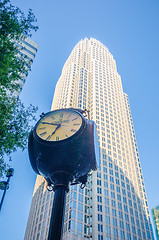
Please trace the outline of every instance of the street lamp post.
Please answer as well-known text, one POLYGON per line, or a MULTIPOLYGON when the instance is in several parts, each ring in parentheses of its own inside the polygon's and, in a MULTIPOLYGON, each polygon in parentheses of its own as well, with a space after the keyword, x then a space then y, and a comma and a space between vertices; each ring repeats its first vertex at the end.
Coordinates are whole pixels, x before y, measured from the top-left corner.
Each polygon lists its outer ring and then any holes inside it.
POLYGON ((9 187, 9 183, 10 179, 13 175, 14 173, 14 169, 12 168, 8 169, 7 172, 6 177, 8 178, 7 181, 1 181, 0 184, 0 189, 3 190, 4 190, 0 204, 0 212, 1 210, 5 196, 6 192, 9 187))
POLYGON ((49 231, 48 240, 61 240, 62 234, 66 197, 66 194, 69 190, 69 184, 75 184, 80 183, 85 186, 89 172, 97 169, 97 162, 99 158, 99 150, 95 124, 93 121, 87 119, 82 115, 83 111, 79 109, 74 109, 70 108, 68 109, 61 109, 53 111, 43 115, 30 133, 28 144, 29 157, 33 170, 38 174, 44 176, 48 183, 48 185, 52 187, 54 192, 55 192, 49 231))

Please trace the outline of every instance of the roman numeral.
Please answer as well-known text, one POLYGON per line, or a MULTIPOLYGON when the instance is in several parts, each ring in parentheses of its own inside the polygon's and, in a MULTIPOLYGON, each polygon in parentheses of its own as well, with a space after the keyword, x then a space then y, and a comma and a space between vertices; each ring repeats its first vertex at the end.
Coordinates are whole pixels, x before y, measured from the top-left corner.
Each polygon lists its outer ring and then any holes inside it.
POLYGON ((42 136, 43 136, 47 133, 45 132, 44 132, 39 135, 42 136))
POLYGON ((76 118, 71 121, 73 121, 79 118, 76 118))
POLYGON ((40 128, 38 129, 40 130, 45 129, 47 127, 42 127, 40 128))
POLYGON ((81 125, 79 123, 77 124, 73 124, 74 126, 77 125, 81 125))
POLYGON ((76 130, 75 129, 71 129, 71 132, 76 132, 76 130))
POLYGON ((59 141, 59 137, 57 135, 56 140, 57 141, 59 141))
POLYGON ((51 138, 51 137, 50 134, 46 139, 48 142, 51 138))
POLYGON ((62 122, 68 123, 69 121, 70 120, 65 120, 62 122))

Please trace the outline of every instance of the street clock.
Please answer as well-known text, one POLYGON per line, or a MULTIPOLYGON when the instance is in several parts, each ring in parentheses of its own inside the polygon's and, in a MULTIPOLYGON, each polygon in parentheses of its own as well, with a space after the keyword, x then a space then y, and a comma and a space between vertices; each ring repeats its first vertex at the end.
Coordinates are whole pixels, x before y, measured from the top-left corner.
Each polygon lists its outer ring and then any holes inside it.
POLYGON ((51 186, 54 191, 54 197, 48 237, 48 240, 61 239, 63 226, 66 200, 66 194, 69 190, 69 183, 74 184, 80 183, 84 186, 87 181, 87 177, 89 172, 97 169, 97 164, 99 157, 98 139, 97 139, 95 123, 92 121, 88 120, 82 115, 83 111, 79 109, 67 108, 69 109, 60 109, 44 114, 30 133, 29 137, 28 148, 30 161, 33 169, 37 174, 44 176, 47 181, 49 186, 51 186))
POLYGON ((32 166, 35 172, 44 176, 47 180, 53 184, 57 184, 57 178, 61 178, 66 177, 68 182, 71 182, 76 179, 76 180, 81 179, 85 176, 91 171, 97 169, 97 162, 99 158, 98 141, 97 139, 95 123, 91 120, 87 120, 82 114, 82 110, 69 108, 67 109, 61 109, 49 112, 43 115, 37 123, 31 132, 29 138, 29 143, 28 147, 30 160, 32 166))

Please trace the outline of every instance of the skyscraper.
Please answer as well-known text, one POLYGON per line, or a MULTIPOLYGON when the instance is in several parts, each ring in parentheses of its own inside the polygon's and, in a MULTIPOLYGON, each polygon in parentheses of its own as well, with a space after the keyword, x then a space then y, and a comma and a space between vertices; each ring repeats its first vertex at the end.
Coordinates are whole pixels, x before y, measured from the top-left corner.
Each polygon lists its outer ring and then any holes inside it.
POLYGON ((26 63, 25 67, 26 69, 26 74, 23 74, 22 76, 22 80, 19 80, 20 89, 15 94, 15 95, 19 95, 21 90, 22 90, 24 83, 25 83, 28 72, 31 70, 31 66, 33 62, 37 52, 38 48, 38 44, 36 43, 32 40, 27 37, 22 35, 22 37, 17 41, 15 43, 19 49, 18 57, 20 58, 23 57, 26 63))
MULTIPOLYGON (((63 234, 63 240, 82 240, 86 239, 99 240, 114 240, 121 239, 132 240, 153 239, 153 234, 143 178, 136 141, 128 97, 123 91, 120 75, 118 74, 115 61, 112 55, 106 47, 101 43, 93 38, 89 39, 85 38, 76 45, 66 62, 63 68, 61 76, 58 81, 56 87, 52 106, 52 110, 62 108, 67 108, 71 107, 85 109, 89 110, 90 115, 90 119, 96 122, 98 136, 100 148, 100 168, 90 176, 86 188, 82 189, 77 185, 71 186, 70 191, 67 196, 63 234)), ((38 176, 36 182, 28 221, 24 240, 47 239, 49 223, 53 198, 53 193, 48 193, 46 189, 46 183, 42 177, 38 176)))

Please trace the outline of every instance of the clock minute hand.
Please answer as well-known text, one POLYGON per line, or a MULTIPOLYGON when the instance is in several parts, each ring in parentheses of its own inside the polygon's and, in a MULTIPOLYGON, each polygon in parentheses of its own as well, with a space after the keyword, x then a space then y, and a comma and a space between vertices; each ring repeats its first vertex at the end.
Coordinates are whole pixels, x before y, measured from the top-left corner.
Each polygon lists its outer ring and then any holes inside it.
POLYGON ((58 123, 54 123, 44 122, 40 122, 43 124, 56 125, 58 125, 58 123))
POLYGON ((52 136, 61 126, 61 124, 57 124, 57 126, 55 130, 54 130, 50 136, 52 136))

